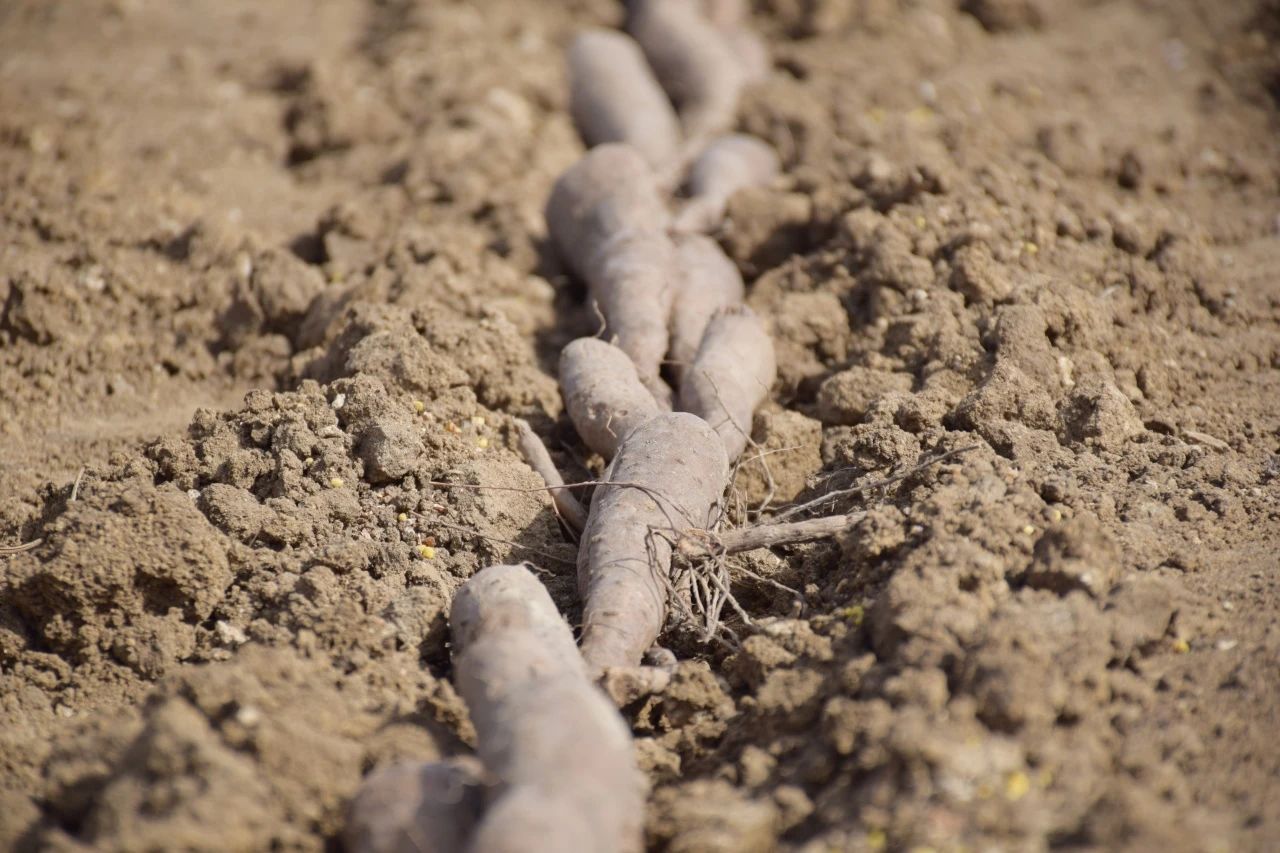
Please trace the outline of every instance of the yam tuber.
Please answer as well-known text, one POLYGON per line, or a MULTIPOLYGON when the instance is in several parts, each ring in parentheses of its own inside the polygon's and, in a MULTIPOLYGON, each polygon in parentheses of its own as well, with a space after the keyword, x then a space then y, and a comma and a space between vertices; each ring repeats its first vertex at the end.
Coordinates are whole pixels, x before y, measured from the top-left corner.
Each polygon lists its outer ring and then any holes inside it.
POLYGON ((701 235, 689 234, 677 238, 677 256, 682 274, 682 284, 676 296, 673 311, 668 359, 674 366, 674 372, 678 378, 693 361, 708 323, 719 310, 741 304, 744 296, 744 284, 738 269, 713 240, 701 235))
POLYGON ((661 411, 652 395, 640 382, 634 365, 624 352, 604 341, 592 338, 582 338, 572 342, 562 350, 559 363, 559 378, 566 409, 579 435, 587 446, 607 460, 613 459, 622 440, 637 426, 661 411))
POLYGON ((591 30, 578 35, 568 50, 570 109, 573 121, 588 148, 607 143, 626 143, 635 147, 653 167, 663 167, 677 157, 681 144, 680 123, 671 104, 635 41, 626 34, 608 30, 591 30))
POLYGON ((725 487, 729 469, 721 438, 703 419, 686 413, 662 413, 641 424, 626 437, 604 478, 612 484, 597 487, 578 553, 578 583, 584 605, 581 653, 595 676, 610 667, 636 667, 661 631, 666 613, 673 533, 664 537, 660 532, 710 526, 712 511, 725 487))
POLYGON ((692 165, 687 182, 690 198, 676 218, 675 228, 679 231, 705 232, 715 228, 722 220, 729 200, 733 194, 744 188, 768 185, 780 172, 780 162, 771 146, 752 136, 741 134, 731 134, 717 139, 706 147, 692 165))
POLYGON ((749 442, 754 409, 765 399, 776 376, 776 359, 770 335, 754 312, 743 306, 719 312, 709 323, 692 364, 684 373, 678 400, 679 409, 698 415, 711 424, 722 439, 728 458, 735 461, 749 442))
POLYGON ((739 93, 750 75, 731 43, 695 3, 684 0, 629 0, 625 27, 642 49, 659 82, 677 106, 687 139, 697 141, 723 130, 734 121, 739 93))
POLYGON ((590 680, 571 633, 542 584, 524 566, 493 566, 479 572, 457 592, 451 610, 455 683, 469 709, 482 762, 496 780, 492 798, 469 847, 478 853, 580 850, 603 851, 640 850, 644 801, 641 780, 635 764, 630 732, 609 700, 590 680))
POLYGON ((551 239, 570 268, 585 280, 606 321, 608 332, 633 362, 642 382, 658 400, 670 393, 658 375, 668 344, 668 322, 678 274, 674 246, 666 231, 670 220, 652 173, 640 155, 630 145, 612 144, 595 147, 556 181, 545 212, 551 239))

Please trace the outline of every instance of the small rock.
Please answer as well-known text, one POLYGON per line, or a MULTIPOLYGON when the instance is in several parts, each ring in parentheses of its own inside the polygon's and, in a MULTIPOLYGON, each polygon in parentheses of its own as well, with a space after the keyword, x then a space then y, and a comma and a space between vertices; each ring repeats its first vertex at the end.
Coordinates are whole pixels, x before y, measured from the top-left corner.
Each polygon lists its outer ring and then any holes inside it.
POLYGON ((1067 399, 1060 412, 1063 433, 1067 440, 1088 442, 1106 450, 1117 450, 1128 440, 1144 432, 1144 425, 1129 400, 1115 385, 1095 379, 1080 382, 1067 399))
POLYGON ((860 422, 870 407, 879 397, 892 391, 911 391, 912 381, 911 375, 855 366, 829 377, 820 387, 818 394, 818 416, 824 423, 838 425, 852 425, 860 422))
POLYGON ((359 447, 359 456, 366 463, 366 479, 375 484, 399 480, 412 470, 423 451, 422 441, 411 424, 391 419, 385 419, 376 423, 365 432, 359 447))
POLYGON ((219 640, 223 645, 232 646, 238 646, 248 642, 249 638, 245 632, 240 628, 230 623, 223 620, 218 620, 215 624, 215 631, 219 640))

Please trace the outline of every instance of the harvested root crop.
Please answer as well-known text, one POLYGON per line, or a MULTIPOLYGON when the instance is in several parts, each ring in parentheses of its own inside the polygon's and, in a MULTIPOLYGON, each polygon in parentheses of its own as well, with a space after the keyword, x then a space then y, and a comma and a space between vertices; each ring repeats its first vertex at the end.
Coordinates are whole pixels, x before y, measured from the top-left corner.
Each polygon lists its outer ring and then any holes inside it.
POLYGON ((682 274, 682 285, 676 296, 671 327, 671 340, 668 358, 678 378, 693 361, 708 324, 717 311, 742 304, 744 294, 744 284, 738 269, 713 240, 703 235, 682 235, 677 240, 677 256, 682 274))
POLYGON ((625 27, 639 44, 662 86, 677 106, 687 138, 696 142, 723 130, 733 122, 740 91, 751 76, 733 45, 696 4, 685 0, 633 0, 629 3, 625 27))
POLYGON ((743 0, 702 0, 702 12, 729 43, 743 66, 748 82, 756 82, 765 78, 770 67, 770 59, 768 49, 763 39, 749 27, 748 4, 743 0))
POLYGON ((705 148, 691 167, 687 182, 690 198, 676 218, 675 227, 678 231, 706 232, 718 226, 723 218, 729 200, 734 193, 744 188, 768 185, 780 172, 779 159, 772 147, 757 138, 742 134, 733 134, 718 138, 705 148))
POLYGON ((344 836, 345 848, 352 853, 405 853, 433 850, 463 850, 480 816, 484 789, 483 771, 479 763, 469 757, 440 762, 399 764, 375 771, 364 780, 352 803, 344 836))
POLYGON ((552 501, 557 513, 573 531, 580 532, 585 526, 587 514, 582 505, 567 487, 541 439, 527 422, 518 418, 515 421, 518 445, 527 463, 543 480, 549 489, 552 501))
POLYGON ((660 412, 659 405, 641 382, 630 358, 618 348, 595 338, 583 338, 574 341, 562 350, 559 365, 559 378, 566 409, 579 435, 587 446, 608 460, 613 458, 624 438, 637 426, 660 412))
POLYGON ((675 111, 635 41, 625 34, 608 30, 590 30, 579 35, 569 47, 570 112, 575 125, 588 147, 609 143, 626 143, 634 146, 654 168, 665 166, 677 157, 681 144, 681 127, 675 111))
POLYGON ((642 781, 635 766, 630 733, 610 701, 590 680, 570 631, 542 584, 524 566, 494 566, 479 572, 458 591, 451 609, 456 686, 467 704, 476 731, 479 756, 496 781, 490 802, 471 841, 472 851, 632 851, 640 849, 643 811, 642 781))
POLYGON ((708 325, 692 365, 684 373, 678 400, 679 408, 705 419, 721 437, 730 460, 736 459, 749 442, 754 411, 767 396, 776 377, 776 360, 771 338, 763 324, 754 312, 745 306, 718 313, 708 325))
POLYGON ((579 590, 584 602, 581 654, 596 675, 611 667, 636 667, 659 634, 665 620, 673 539, 677 530, 711 527, 711 515, 725 488, 729 470, 722 439, 703 419, 683 412, 657 415, 630 432, 604 477, 611 484, 597 487, 578 555, 579 590))
POLYGON ((569 267, 585 280, 606 321, 608 332, 634 363, 642 382, 660 400, 670 394, 658 374, 668 346, 668 323, 678 275, 674 246, 667 232, 669 217, 652 173, 641 156, 631 146, 616 144, 595 147, 557 180, 545 212, 551 238, 569 267))

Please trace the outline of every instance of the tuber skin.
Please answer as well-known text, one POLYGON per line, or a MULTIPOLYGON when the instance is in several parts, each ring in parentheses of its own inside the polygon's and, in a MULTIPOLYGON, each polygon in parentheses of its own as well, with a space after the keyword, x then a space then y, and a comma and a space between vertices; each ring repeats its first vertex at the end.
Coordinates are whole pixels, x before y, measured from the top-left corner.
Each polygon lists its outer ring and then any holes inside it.
POLYGON ((578 585, 584 604, 581 653, 594 676, 604 675, 608 669, 637 667, 664 625, 669 586, 672 528, 709 527, 713 508, 725 489, 729 466, 720 436, 701 418, 687 413, 664 413, 647 420, 628 435, 603 478, 614 485, 598 485, 578 552, 578 585))
POLYGON ((770 335, 756 314, 746 306, 721 311, 710 321, 692 364, 684 374, 678 401, 679 410, 694 413, 711 424, 720 436, 729 459, 735 461, 749 443, 754 409, 767 397, 776 376, 776 359, 770 335))
POLYGON ((524 566, 492 566, 476 574, 457 592, 451 610, 455 685, 467 704, 477 736, 478 752, 485 767, 496 780, 489 803, 468 848, 475 853, 587 850, 633 852, 641 848, 644 800, 642 781, 635 764, 630 731, 609 700, 590 680, 571 633, 541 582, 524 566))
POLYGON ((484 778, 480 763, 468 757, 439 762, 399 764, 377 770, 366 777, 352 802, 343 836, 345 849, 351 853, 412 853, 463 849, 479 818, 483 802, 484 778))
POLYGON ((768 50, 763 40, 749 28, 749 12, 745 0, 702 0, 702 13, 721 33, 728 42, 744 68, 748 82, 759 82, 766 77, 771 66, 768 50))
POLYGON ((668 345, 668 321, 678 279, 674 245, 666 232, 671 222, 652 172, 634 147, 611 143, 592 149, 556 181, 545 211, 550 237, 571 270, 585 280, 619 348, 632 359, 642 383, 660 400, 670 396, 658 373, 668 345))
POLYGON ((622 441, 635 427, 659 413, 660 409, 653 396, 640 381, 634 365, 624 352, 608 343, 594 338, 582 338, 572 342, 562 350, 559 363, 559 378, 567 412, 579 435, 587 446, 607 460, 614 457, 622 441))
POLYGON ((677 156, 681 146, 681 127, 675 111, 635 41, 626 34, 608 30, 593 29, 576 36, 568 51, 568 70, 570 85, 570 109, 573 121, 588 148, 607 143, 626 143, 635 147, 653 167, 665 166, 677 156))
POLYGON ((733 122, 740 92, 750 77, 748 66, 740 59, 733 43, 704 13, 698 4, 685 0, 628 0, 625 28, 639 44, 660 83, 677 106, 686 137, 701 148, 701 140, 723 130, 733 122))
POLYGON ((744 297, 744 283, 736 266, 724 253, 716 242, 702 235, 690 234, 677 237, 677 255, 683 275, 683 284, 676 296, 673 312, 668 359, 678 379, 694 359, 707 326, 713 316, 720 310, 740 305, 744 297))
POLYGON ((780 171, 779 158, 771 146, 752 136, 741 134, 732 134, 718 138, 705 148, 691 167, 687 183, 690 198, 676 218, 675 230, 687 232, 705 232, 716 228, 722 220, 729 200, 736 191, 750 187, 765 186, 772 182, 780 171))

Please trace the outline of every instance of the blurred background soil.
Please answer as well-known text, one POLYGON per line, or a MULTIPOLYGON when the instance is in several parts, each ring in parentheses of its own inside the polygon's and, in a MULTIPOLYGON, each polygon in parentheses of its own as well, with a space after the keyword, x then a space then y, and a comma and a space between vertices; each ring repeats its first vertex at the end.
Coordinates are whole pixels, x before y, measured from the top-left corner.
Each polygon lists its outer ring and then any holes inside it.
MULTIPOLYGON (((891 487, 829 507, 871 510, 844 539, 751 555, 734 591, 758 624, 729 649, 674 630, 668 642, 684 660, 670 690, 627 709, 652 786, 647 841, 665 850, 1270 850, 1280 843, 1280 343, 1280 4, 1265 0, 756 0, 757 23, 774 50, 774 75, 744 98, 738 122, 782 153, 786 180, 736 196, 718 239, 749 278, 751 302, 773 327, 782 377, 754 432, 769 455, 744 467, 735 486, 744 500, 782 502, 884 477, 938 451, 977 448, 891 487)), ((572 477, 593 468, 562 415, 551 373, 559 347, 595 324, 546 246, 541 211, 552 180, 582 153, 567 116, 562 48, 579 28, 618 23, 615 2, 388 0, 11 1, 0 4, 0 545, 37 544, 0 558, 0 847, 24 849, 335 850, 346 803, 365 771, 390 761, 461 753, 473 735, 450 683, 445 615, 453 590, 483 565, 530 559, 571 611, 573 550, 539 494, 473 488, 539 485, 513 448, 511 416, 530 418, 572 477)))

